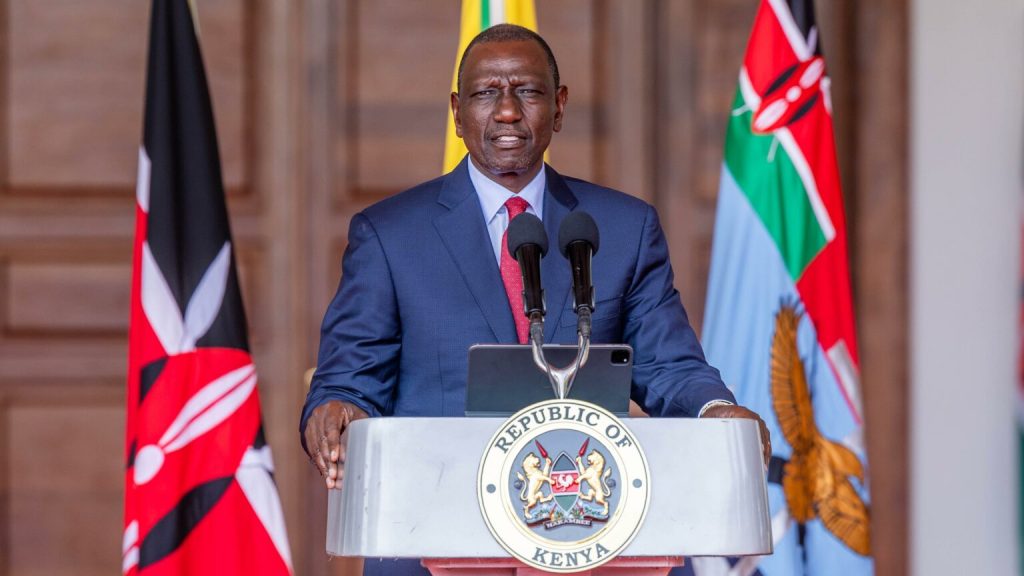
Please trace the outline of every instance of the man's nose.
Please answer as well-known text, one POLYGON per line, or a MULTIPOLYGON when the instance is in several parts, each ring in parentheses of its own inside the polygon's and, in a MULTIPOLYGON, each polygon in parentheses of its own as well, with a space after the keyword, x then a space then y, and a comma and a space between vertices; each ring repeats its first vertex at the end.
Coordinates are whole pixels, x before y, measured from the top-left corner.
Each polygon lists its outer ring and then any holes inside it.
POLYGON ((499 95, 495 108, 495 113, 494 117, 495 121, 505 123, 512 123, 517 122, 522 118, 520 104, 513 91, 502 91, 499 95))

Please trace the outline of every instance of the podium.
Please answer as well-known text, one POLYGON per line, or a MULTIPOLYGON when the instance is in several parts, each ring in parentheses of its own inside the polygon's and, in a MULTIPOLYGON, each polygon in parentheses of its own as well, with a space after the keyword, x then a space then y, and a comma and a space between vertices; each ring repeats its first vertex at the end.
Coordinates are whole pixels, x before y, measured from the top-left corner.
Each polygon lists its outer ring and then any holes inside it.
MULTIPOLYGON (((348 431, 348 448, 343 490, 330 490, 326 549, 330 555, 372 558, 420 558, 433 575, 471 574, 532 576, 546 573, 519 562, 500 546, 485 524, 477 500, 478 466, 490 438, 505 421, 499 418, 378 418, 353 422, 348 431)), ((666 574, 671 567, 681 565, 684 556, 735 556, 771 554, 772 543, 766 484, 757 422, 739 419, 633 418, 624 421, 645 452, 650 476, 650 494, 647 514, 635 537, 614 560, 583 574, 603 575, 622 574, 666 574)))

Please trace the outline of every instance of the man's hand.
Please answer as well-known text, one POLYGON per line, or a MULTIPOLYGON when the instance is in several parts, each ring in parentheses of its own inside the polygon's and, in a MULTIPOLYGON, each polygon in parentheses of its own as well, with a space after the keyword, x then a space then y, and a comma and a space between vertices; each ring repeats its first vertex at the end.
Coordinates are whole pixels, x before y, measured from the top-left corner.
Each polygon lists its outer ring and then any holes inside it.
POLYGON ((307 453, 324 478, 328 489, 340 488, 343 477, 346 447, 340 441, 341 436, 352 421, 368 417, 367 413, 358 407, 350 403, 333 400, 325 403, 314 409, 307 422, 304 434, 307 453))
POLYGON ((767 468, 770 461, 772 451, 771 447, 770 434, 765 424, 758 414, 748 409, 738 405, 715 405, 708 408, 701 417, 706 418, 746 418, 758 421, 762 443, 764 463, 767 468))

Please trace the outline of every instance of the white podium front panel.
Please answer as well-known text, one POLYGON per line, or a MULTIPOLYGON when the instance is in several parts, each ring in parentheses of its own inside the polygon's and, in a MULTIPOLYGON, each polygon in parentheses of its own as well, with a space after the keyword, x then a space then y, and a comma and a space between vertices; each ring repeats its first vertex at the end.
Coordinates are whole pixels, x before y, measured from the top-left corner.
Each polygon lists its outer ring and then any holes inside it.
MULTIPOLYGON (((350 428, 343 490, 329 493, 327 552, 339 556, 411 558, 483 558, 508 556, 486 527, 477 503, 477 471, 486 444, 505 420, 497 418, 379 418, 356 421, 350 428)), ((624 420, 645 452, 650 472, 651 495, 647 518, 633 542, 623 551, 622 556, 727 556, 771 554, 772 544, 765 475, 756 421, 737 419, 632 418, 624 420)))

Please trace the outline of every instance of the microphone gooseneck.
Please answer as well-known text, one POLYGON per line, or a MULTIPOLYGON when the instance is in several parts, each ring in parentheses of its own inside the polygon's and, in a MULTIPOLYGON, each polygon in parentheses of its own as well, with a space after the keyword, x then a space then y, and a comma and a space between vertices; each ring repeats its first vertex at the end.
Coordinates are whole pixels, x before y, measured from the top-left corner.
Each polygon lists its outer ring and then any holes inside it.
MULTIPOLYGON (((577 375, 588 359, 591 333, 591 315, 595 306, 594 290, 592 283, 591 260, 599 245, 599 237, 596 224, 591 216, 583 212, 573 212, 562 221, 559 233, 559 247, 561 252, 570 262, 573 285, 574 309, 578 317, 577 329, 578 335, 578 345, 575 361, 564 367, 558 368, 545 361, 541 338, 533 338, 533 351, 534 361, 538 368, 546 372, 555 394, 557 398, 567 398, 577 375)), ((511 233, 509 239, 510 250, 513 246, 511 233)), ((531 323, 531 334, 534 327, 531 323)))

